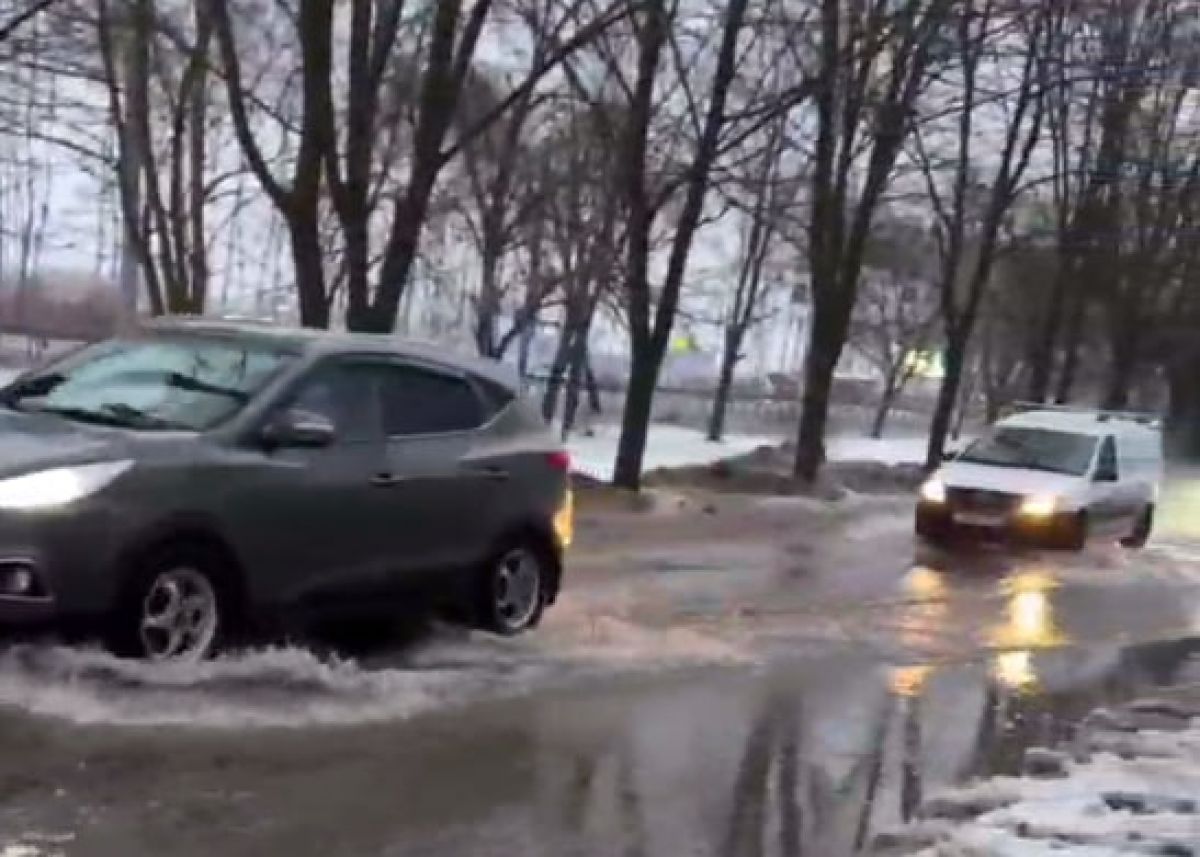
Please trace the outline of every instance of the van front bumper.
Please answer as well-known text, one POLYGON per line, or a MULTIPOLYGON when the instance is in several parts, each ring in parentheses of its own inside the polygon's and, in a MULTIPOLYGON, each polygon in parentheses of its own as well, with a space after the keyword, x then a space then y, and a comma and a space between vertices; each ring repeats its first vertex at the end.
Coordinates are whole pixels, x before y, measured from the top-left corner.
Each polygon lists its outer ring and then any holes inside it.
POLYGON ((995 520, 970 519, 964 520, 950 505, 921 502, 916 510, 915 529, 918 536, 933 542, 998 542, 1049 548, 1074 549, 1080 546, 1086 534, 1079 513, 1062 512, 1040 517, 1025 516, 1009 513, 995 516, 995 520))

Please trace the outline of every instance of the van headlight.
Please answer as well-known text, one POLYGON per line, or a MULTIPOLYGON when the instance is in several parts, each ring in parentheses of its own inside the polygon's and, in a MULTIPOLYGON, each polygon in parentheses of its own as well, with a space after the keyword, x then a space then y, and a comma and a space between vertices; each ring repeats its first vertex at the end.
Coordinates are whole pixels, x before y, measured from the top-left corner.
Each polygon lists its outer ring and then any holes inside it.
POLYGON ((921 487, 919 492, 921 499, 928 503, 937 505, 944 504, 947 499, 947 493, 945 484, 939 479, 935 477, 928 480, 921 487))
POLYGON ((1023 516, 1037 518, 1043 518, 1052 516, 1058 510, 1059 502, 1057 497, 1050 495, 1038 496, 1037 495, 1024 498, 1019 508, 1019 513, 1023 516))
POLYGON ((103 489, 132 466, 133 462, 128 460, 95 463, 48 469, 0 480, 0 510, 13 511, 30 511, 52 509, 68 505, 103 489))

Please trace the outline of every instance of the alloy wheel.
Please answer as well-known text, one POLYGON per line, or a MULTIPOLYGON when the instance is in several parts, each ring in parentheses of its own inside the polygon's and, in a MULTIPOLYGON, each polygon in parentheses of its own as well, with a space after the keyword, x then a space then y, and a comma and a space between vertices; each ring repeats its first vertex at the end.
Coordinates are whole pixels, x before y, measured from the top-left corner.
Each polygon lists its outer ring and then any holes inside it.
POLYGON ((193 568, 175 568, 161 572, 152 579, 143 598, 138 627, 139 638, 145 658, 156 661, 198 661, 210 654, 215 644, 219 627, 219 609, 216 591, 208 577, 193 568))

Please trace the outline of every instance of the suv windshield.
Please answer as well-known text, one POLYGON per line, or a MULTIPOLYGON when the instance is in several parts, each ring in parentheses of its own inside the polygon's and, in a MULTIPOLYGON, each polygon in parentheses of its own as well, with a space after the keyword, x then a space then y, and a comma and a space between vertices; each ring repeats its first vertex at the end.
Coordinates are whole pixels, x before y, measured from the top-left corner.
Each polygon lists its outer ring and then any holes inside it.
POLYGON ((17 410, 54 413, 69 419, 145 430, 162 429, 203 430, 214 426, 235 414, 293 355, 263 344, 199 338, 111 340, 91 346, 38 373, 24 377, 3 392, 2 404, 17 410))
POLYGON ((958 459, 963 462, 996 466, 1026 468, 1080 476, 1087 474, 1092 461, 1097 441, 1095 437, 1045 429, 1002 427, 971 445, 958 459))

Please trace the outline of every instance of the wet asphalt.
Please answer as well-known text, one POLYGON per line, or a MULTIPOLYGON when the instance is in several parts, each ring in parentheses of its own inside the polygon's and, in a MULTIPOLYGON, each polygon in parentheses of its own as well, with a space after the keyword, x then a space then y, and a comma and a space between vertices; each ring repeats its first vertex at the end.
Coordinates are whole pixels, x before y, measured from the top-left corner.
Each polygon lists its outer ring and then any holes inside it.
POLYGON ((294 648, 255 652, 180 672, 114 662, 100 654, 50 647, 20 647, 0 653, 0 853, 3 857, 181 855, 453 855, 827 857, 867 852, 876 835, 910 817, 936 789, 974 776, 1018 771, 1025 747, 1069 741, 1074 724, 1091 709, 1200 679, 1200 531, 1200 480, 1180 479, 1170 487, 1157 539, 1142 553, 1100 545, 1079 556, 992 550, 936 555, 914 548, 904 504, 885 504, 840 526, 805 555, 735 546, 675 550, 656 559, 651 571, 573 587, 535 635, 504 641, 437 626, 345 661, 294 648))

